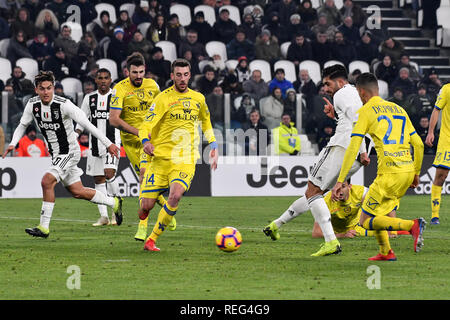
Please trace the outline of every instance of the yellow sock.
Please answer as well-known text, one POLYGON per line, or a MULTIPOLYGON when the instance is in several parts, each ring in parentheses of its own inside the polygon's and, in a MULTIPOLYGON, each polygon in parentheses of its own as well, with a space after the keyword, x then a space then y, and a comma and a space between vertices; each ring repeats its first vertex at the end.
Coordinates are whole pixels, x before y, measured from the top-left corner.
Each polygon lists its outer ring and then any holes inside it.
POLYGON ((157 199, 158 204, 162 207, 166 204, 166 201, 162 194, 160 194, 157 199))
POLYGON ((163 233, 170 223, 172 221, 173 217, 176 213, 177 207, 173 208, 167 202, 161 209, 159 213, 158 218, 151 234, 148 238, 153 240, 156 242, 159 236, 163 233))
POLYGON ((385 230, 376 230, 375 232, 375 236, 380 247, 380 253, 384 255, 387 255, 391 249, 388 232, 385 230))
POLYGON ((365 220, 363 227, 369 230, 384 230, 393 231, 400 230, 409 231, 412 227, 415 221, 411 220, 407 220, 385 216, 376 216, 365 220))
POLYGON ((148 223, 148 216, 147 218, 143 220, 139 219, 139 226, 143 226, 147 227, 148 223))
MULTIPOLYGON (((354 227, 355 232, 356 231, 357 231, 357 235, 360 236, 370 237, 375 236, 375 230, 369 230, 362 227, 359 224, 354 227)), ((391 235, 392 234, 397 235, 397 231, 389 231, 391 235)))
POLYGON ((440 210, 441 200, 442 186, 439 186, 432 184, 431 191, 431 202, 432 218, 437 217, 438 219, 440 210))

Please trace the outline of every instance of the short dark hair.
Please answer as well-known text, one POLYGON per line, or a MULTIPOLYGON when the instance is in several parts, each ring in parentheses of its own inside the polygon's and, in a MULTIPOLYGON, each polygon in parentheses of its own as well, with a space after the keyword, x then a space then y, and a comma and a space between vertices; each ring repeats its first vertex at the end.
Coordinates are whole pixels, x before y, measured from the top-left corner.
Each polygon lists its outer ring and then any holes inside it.
POLYGON ((54 85, 55 79, 53 72, 49 71, 40 71, 38 75, 36 76, 34 81, 35 87, 38 87, 39 84, 45 81, 49 81, 53 83, 54 85))
POLYGON ((132 65, 136 66, 140 66, 144 65, 145 67, 145 60, 144 56, 140 53, 139 52, 135 52, 128 56, 126 61, 127 69, 130 70, 130 68, 132 65))
POLYGON ((189 70, 191 70, 191 65, 188 60, 180 58, 178 58, 174 60, 171 66, 171 72, 173 73, 176 67, 189 67, 189 70))
POLYGON ((111 77, 111 73, 108 69, 104 68, 100 68, 96 73, 96 77, 101 73, 106 73, 110 76, 108 77, 111 77))
POLYGON ((339 78, 342 78, 346 80, 348 79, 348 76, 346 68, 342 65, 338 64, 334 64, 336 65, 333 65, 323 69, 322 74, 322 78, 328 77, 332 80, 339 78))
POLYGON ((358 87, 370 89, 376 88, 378 91, 378 81, 374 74, 367 72, 365 72, 358 76, 358 77, 356 80, 356 86, 358 87))

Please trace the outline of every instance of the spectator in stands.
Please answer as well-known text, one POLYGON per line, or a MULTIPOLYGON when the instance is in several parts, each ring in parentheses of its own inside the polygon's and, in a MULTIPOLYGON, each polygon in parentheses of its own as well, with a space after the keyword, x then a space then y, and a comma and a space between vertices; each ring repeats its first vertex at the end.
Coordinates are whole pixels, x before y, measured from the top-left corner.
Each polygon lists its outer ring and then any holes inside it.
POLYGON ((45 8, 45 3, 44 5, 43 1, 37 0, 26 0, 28 1, 23 1, 23 3, 22 7, 28 9, 30 22, 31 21, 35 21, 37 16, 39 12, 45 8))
POLYGON ((269 146, 270 136, 270 132, 265 124, 261 120, 261 116, 259 110, 255 108, 250 112, 249 119, 243 126, 244 131, 249 135, 248 142, 246 142, 245 151, 245 155, 266 155, 265 149, 260 148, 269 146), (247 131, 251 129, 253 131, 247 131), (262 141, 259 139, 264 139, 262 141))
POLYGON ((311 30, 316 36, 321 33, 326 34, 329 41, 333 42, 335 37, 335 33, 338 31, 337 27, 328 23, 327 16, 324 14, 320 14, 318 20, 317 24, 313 25, 311 29, 311 30))
POLYGON ((243 56, 242 56, 238 58, 238 64, 235 69, 234 72, 237 78, 239 83, 243 83, 251 78, 251 73, 247 57, 243 56))
MULTIPOLYGON (((262 27, 264 18, 264 13, 263 6, 266 4, 261 3, 261 5, 258 4, 252 5, 249 6, 250 10, 247 12, 251 13, 255 23, 258 27, 262 27)), ((244 8, 244 14, 246 13, 245 10, 247 8, 244 8)))
POLYGON ((440 80, 436 70, 434 67, 431 67, 425 75, 422 84, 426 85, 428 94, 430 95, 433 101, 435 101, 440 90, 442 86, 442 81, 440 80))
POLYGON ((392 82, 390 87, 391 91, 391 95, 392 94, 394 89, 397 88, 401 88, 403 92, 405 97, 409 96, 411 94, 415 93, 416 89, 416 87, 414 83, 410 77, 409 76, 409 69, 404 67, 399 70, 399 76, 392 82))
POLYGON ((414 126, 417 127, 419 121, 419 117, 423 115, 430 117, 434 107, 434 102, 431 98, 427 93, 426 87, 423 83, 418 86, 418 91, 414 94, 409 97, 408 105, 409 105, 408 109, 414 111, 414 114, 407 113, 409 114, 414 126))
POLYGON ((257 108, 256 103, 256 102, 250 95, 250 94, 244 92, 240 97, 240 99, 238 99, 239 97, 234 98, 234 108, 239 116, 240 118, 242 114, 241 122, 244 123, 246 119, 250 116, 250 112, 254 109, 257 108))
POLYGON ((404 46, 403 43, 390 37, 383 42, 382 41, 380 53, 383 56, 389 55, 393 61, 395 65, 399 60, 404 50, 404 46))
POLYGON ((318 94, 313 97, 312 102, 312 109, 303 108, 302 119, 302 126, 307 134, 316 134, 318 135, 321 129, 327 121, 333 121, 325 115, 324 110, 325 102, 323 98, 331 99, 326 93, 323 84, 318 84, 318 94))
POLYGON ((327 23, 330 25, 334 25, 336 26, 340 24, 342 20, 342 16, 340 12, 337 8, 335 4, 334 0, 325 0, 323 6, 319 7, 318 12, 319 16, 323 14, 325 14, 327 19, 327 23))
POLYGON ((93 33, 94 32, 88 31, 83 34, 83 35, 79 43, 79 50, 81 46, 82 47, 88 49, 83 49, 88 51, 88 67, 89 71, 95 64, 96 60, 100 59, 100 53, 99 55, 100 48, 98 47, 98 43, 93 33))
POLYGON ((80 10, 80 23, 84 31, 86 31, 86 26, 91 22, 97 17, 97 13, 94 5, 92 2, 94 1, 84 0, 75 0, 77 1, 73 1, 73 4, 77 6, 80 10))
POLYGON ((261 33, 256 42, 255 47, 255 58, 267 61, 271 64, 279 60, 281 56, 281 52, 280 47, 278 41, 275 37, 271 36, 271 32, 265 28, 261 33))
POLYGON ((52 54, 53 50, 51 46, 48 42, 48 40, 44 32, 40 31, 39 31, 35 39, 34 39, 32 44, 30 45, 29 50, 33 58, 38 62, 38 67, 40 71, 42 68, 43 62, 48 59, 49 59, 52 54))
POLYGON ((182 41, 178 48, 178 57, 182 57, 186 51, 191 51, 193 58, 198 62, 208 58, 208 55, 205 48, 204 44, 200 43, 198 40, 198 34, 196 30, 192 29, 187 32, 187 36, 185 40, 182 41))
POLYGON ((407 102, 407 101, 406 97, 402 88, 398 87, 394 88, 391 97, 387 100, 393 102, 403 107, 406 106, 407 102))
POLYGON ((261 27, 256 24, 255 25, 254 19, 251 13, 246 13, 248 14, 244 14, 243 21, 241 25, 239 27, 245 34, 247 39, 253 43, 257 42, 256 41, 257 36, 259 35, 261 31, 261 27))
POLYGON ((132 41, 128 44, 128 50, 127 55, 131 55, 133 52, 137 52, 141 53, 144 57, 145 61, 148 61, 150 58, 150 53, 154 46, 153 45, 149 40, 145 39, 142 33, 138 30, 134 33, 132 41))
POLYGON ((280 68, 279 68, 275 70, 275 76, 269 83, 269 92, 273 92, 274 88, 280 88, 282 92, 282 98, 285 98, 287 89, 292 88, 293 88, 293 84, 289 80, 285 79, 285 73, 284 69, 280 68))
POLYGON ((282 1, 275 2, 271 5, 270 6, 266 12, 266 15, 270 15, 270 13, 274 12, 278 12, 279 21, 282 25, 286 26, 289 24, 291 16, 296 13, 297 10, 295 2, 291 0, 280 0, 282 1))
POLYGON ((197 31, 198 37, 198 41, 203 44, 206 45, 210 40, 211 42, 214 38, 214 32, 212 26, 207 22, 206 22, 203 11, 199 11, 195 14, 194 19, 191 23, 187 28, 189 30, 193 30, 197 31))
POLYGON ((279 19, 278 12, 274 11, 268 14, 268 22, 261 29, 270 31, 271 35, 275 37, 279 41, 277 42, 282 43, 289 40, 290 35, 288 35, 287 30, 287 25, 282 25, 279 19))
POLYGON ((55 94, 61 97, 68 99, 74 103, 74 101, 72 97, 65 94, 63 84, 62 86, 61 82, 57 81, 55 84, 55 94))
POLYGON ((233 74, 228 74, 223 80, 221 84, 220 84, 222 88, 224 93, 230 93, 232 99, 240 95, 242 95, 243 91, 242 85, 243 84, 239 83, 237 76, 233 74))
POLYGON ((168 38, 168 30, 166 25, 165 18, 162 14, 158 14, 154 19, 150 28, 148 29, 146 37, 147 39, 152 41, 155 44, 160 41, 167 40, 168 38))
POLYGON ((352 0, 346 0, 344 1, 344 5, 340 10, 341 14, 344 18, 350 16, 353 20, 353 24, 358 27, 359 27, 363 26, 366 20, 366 15, 362 8, 358 4, 354 4, 352 0))
POLYGON ((61 29, 60 35, 55 39, 54 43, 54 47, 59 47, 63 48, 67 59, 69 61, 75 56, 77 55, 78 47, 78 46, 77 42, 72 39, 71 34, 71 29, 68 25, 64 25, 61 29))
POLYGON ((287 27, 287 32, 289 35, 293 35, 302 34, 307 38, 311 40, 314 39, 315 35, 310 29, 307 24, 301 22, 301 17, 298 13, 294 14, 290 17, 290 22, 287 27))
POLYGON ((412 80, 416 82, 420 81, 421 77, 416 67, 411 64, 410 63, 410 59, 408 54, 404 53, 402 53, 400 57, 400 60, 398 64, 397 65, 397 70, 399 70, 402 68, 407 68, 409 71, 409 76, 412 80))
POLYGON ((16 146, 15 151, 15 155, 19 157, 45 157, 49 156, 48 150, 45 143, 42 139, 37 138, 37 134, 36 129, 32 124, 26 128, 25 134, 19 141, 19 142, 16 146))
POLYGON ((115 61, 117 66, 121 66, 122 61, 126 59, 128 51, 128 47, 127 43, 125 43, 124 39, 125 33, 122 27, 116 27, 114 30, 114 37, 111 41, 108 47, 107 54, 107 58, 108 58, 115 61))
POLYGON ((283 114, 289 114, 291 118, 291 119, 295 120, 296 119, 297 99, 297 94, 294 88, 288 88, 286 92, 286 98, 283 100, 284 106, 283 114))
POLYGON ((86 95, 96 90, 95 85, 95 83, 90 80, 86 80, 88 81, 83 82, 83 94, 86 95))
POLYGON ((215 73, 213 68, 208 65, 204 67, 203 72, 203 76, 199 78, 196 84, 199 91, 201 93, 206 96, 207 95, 211 93, 218 84, 215 73))
POLYGON ((133 36, 137 29, 137 26, 132 22, 130 18, 127 10, 121 10, 117 21, 114 26, 115 29, 119 27, 123 29, 124 33, 123 40, 127 45, 133 38, 133 36))
POLYGON ((303 34, 296 34, 288 49, 287 54, 287 59, 293 62, 297 68, 302 61, 306 60, 310 60, 313 58, 311 45, 305 38, 303 34))
MULTIPOLYGON (((191 67, 191 72, 192 76, 194 76, 201 73, 199 69, 199 65, 198 60, 194 58, 192 53, 190 50, 186 50, 188 51, 185 51, 182 57, 185 59, 190 63, 191 67)), ((193 80, 192 77, 190 81, 193 80)))
POLYGON ((151 23, 152 21, 152 17, 150 14, 150 8, 149 1, 144 0, 146 1, 139 1, 139 5, 136 5, 135 10, 132 16, 132 22, 137 26, 142 23, 146 22, 151 23))
POLYGON ((16 96, 17 97, 21 98, 25 96, 30 95, 30 96, 34 94, 35 89, 32 81, 26 78, 25 79, 25 74, 20 66, 15 66, 11 75, 12 77, 7 80, 6 83, 8 85, 12 85, 14 91, 16 96))
POLYGON ((347 68, 348 68, 349 63, 356 59, 356 52, 355 47, 350 44, 346 39, 345 41, 343 34, 340 32, 336 32, 335 37, 335 42, 332 46, 332 52, 331 54, 333 58, 344 63, 347 68))
POLYGON ((67 9, 70 3, 63 0, 53 0, 53 2, 47 3, 46 8, 50 10, 54 13, 57 18, 60 25, 66 21, 68 12, 67 9))
POLYGON ((85 132, 83 132, 79 135, 78 140, 78 142, 80 147, 81 153, 81 157, 87 157, 89 150, 89 134, 85 132))
POLYGON ((356 85, 356 81, 357 79, 361 74, 362 73, 360 69, 355 69, 350 73, 348 78, 348 82, 353 85, 356 85))
POLYGON ((328 40, 326 33, 318 33, 315 40, 311 42, 312 52, 312 59, 320 64, 321 68, 323 67, 324 63, 332 59, 331 54, 331 44, 328 40))
POLYGON ((26 41, 34 38, 35 34, 35 29, 34 24, 30 21, 29 17, 29 13, 27 9, 25 8, 21 8, 18 12, 15 21, 11 23, 10 30, 13 37, 17 32, 22 31, 24 32, 25 38, 26 41))
POLYGON ((162 1, 156 0, 150 0, 149 5, 150 5, 149 12, 153 19, 159 14, 167 14, 168 8, 165 8, 160 2, 162 1))
POLYGON ((370 32, 365 32, 361 37, 361 41, 356 44, 356 49, 357 59, 363 61, 367 62, 370 66, 374 60, 378 58, 379 54, 377 45, 372 41, 371 34, 370 32))
POLYGON ((225 43, 229 43, 234 37, 237 31, 238 27, 234 21, 229 18, 229 13, 228 9, 224 9, 220 11, 218 20, 214 24, 213 28, 215 35, 215 40, 224 42, 225 43))
POLYGON ((36 19, 35 23, 35 27, 36 27, 38 31, 43 31, 48 39, 48 43, 53 43, 54 39, 56 39, 57 36, 59 31, 59 27, 60 25, 58 20, 56 16, 51 10, 47 9, 42 9, 44 10, 40 11, 36 19))
POLYGON ((386 81, 389 85, 394 81, 397 76, 398 72, 396 67, 393 63, 391 58, 389 55, 385 55, 387 56, 384 56, 382 62, 377 65, 375 72, 376 77, 380 80, 386 81))
POLYGON ((283 98, 281 89, 279 87, 275 87, 271 92, 271 95, 267 99, 263 99, 260 103, 260 107, 261 115, 263 119, 263 123, 270 129, 277 127, 281 120, 282 115, 284 110, 283 98))
POLYGON ((343 34, 346 41, 353 45, 354 45, 358 44, 361 40, 359 29, 355 24, 354 26, 353 20, 351 16, 346 16, 343 21, 343 22, 338 28, 339 31, 343 34))
POLYGON ((178 15, 176 14, 171 14, 168 21, 167 27, 168 33, 167 40, 172 42, 176 44, 177 48, 181 41, 186 38, 186 31, 184 27, 180 24, 178 15))
POLYGON ((206 95, 206 101, 210 113, 210 117, 213 127, 222 131, 224 130, 224 94, 221 86, 216 86, 210 94, 206 95))
POLYGON ((256 100, 255 101, 257 105, 259 104, 259 100, 264 97, 267 96, 268 92, 268 85, 262 79, 260 70, 253 70, 251 78, 243 83, 243 90, 247 93, 249 93, 252 98, 256 100))
POLYGON ((436 154, 437 144, 438 138, 438 134, 439 133, 435 132, 435 138, 433 142, 433 146, 429 147, 425 142, 426 138, 428 134, 429 122, 429 117, 426 115, 422 115, 419 120, 418 124, 414 126, 418 135, 421 137, 422 141, 424 144, 424 154, 436 154))
POLYGON ((106 37, 108 37, 113 38, 114 26, 110 19, 110 16, 108 11, 102 11, 100 14, 100 23, 96 22, 94 22, 94 26, 92 31, 95 36, 96 40, 99 42, 106 37))
POLYGON ((4 39, 9 38, 10 32, 9 24, 8 23, 4 18, 0 16, 0 40, 4 39))
POLYGON ((21 99, 17 97, 17 93, 14 90, 12 85, 10 84, 6 84, 4 88, 4 91, 8 92, 8 127, 12 130, 18 125, 24 109, 24 105, 21 99))
POLYGON ((284 113, 281 118, 281 124, 273 130, 273 138, 275 145, 275 154, 279 155, 281 154, 294 155, 298 155, 301 149, 301 143, 299 135, 297 129, 294 125, 294 122, 291 122, 291 115, 287 113, 284 113))
POLYGON ((25 35, 22 31, 18 31, 14 37, 12 37, 10 41, 8 46, 6 58, 11 62, 11 65, 15 65, 16 61, 21 58, 32 58, 32 57, 31 53, 30 53, 26 43, 25 35))
POLYGON ((303 94, 304 98, 305 98, 306 106, 308 110, 313 110, 313 100, 315 95, 317 95, 317 88, 313 80, 310 78, 308 70, 304 69, 299 70, 299 75, 298 80, 296 80, 293 84, 294 88, 296 92, 303 94))
POLYGON ((331 138, 334 134, 335 125, 331 119, 327 119, 329 120, 325 121, 324 125, 319 132, 317 136, 317 140, 319 152, 325 147, 326 147, 331 138))
POLYGON ((250 61, 255 59, 255 54, 254 47, 253 43, 246 39, 245 33, 242 29, 238 29, 234 39, 231 40, 226 46, 227 53, 228 59, 237 59, 242 56, 247 56, 250 61))
POLYGON ((171 65, 170 61, 164 59, 163 53, 161 47, 154 47, 151 51, 151 58, 148 64, 148 68, 152 73, 158 77, 157 84, 162 88, 166 88, 166 82, 170 79, 171 65))
POLYGON ((316 25, 318 17, 316 9, 314 9, 310 0, 303 0, 299 6, 298 11, 301 17, 301 20, 311 28, 315 23, 316 25))

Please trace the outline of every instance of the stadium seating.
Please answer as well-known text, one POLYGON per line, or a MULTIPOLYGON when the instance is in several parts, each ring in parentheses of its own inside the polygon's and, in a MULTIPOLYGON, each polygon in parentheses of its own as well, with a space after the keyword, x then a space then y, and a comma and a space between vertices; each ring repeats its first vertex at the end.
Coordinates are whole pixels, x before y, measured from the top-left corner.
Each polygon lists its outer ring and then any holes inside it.
POLYGON ((232 59, 225 61, 225 65, 228 70, 230 70, 234 71, 236 68, 238 64, 238 60, 232 59))
POLYGON ((333 65, 338 64, 345 66, 344 65, 342 62, 335 60, 330 60, 326 62, 325 61, 323 68, 326 68, 333 65))
POLYGON ((281 54, 284 59, 288 58, 287 57, 287 54, 289 47, 291 44, 290 40, 289 42, 285 42, 280 45, 281 54))
POLYGON ((437 31, 436 40, 436 44, 439 46, 446 47, 450 47, 450 6, 442 6, 442 3, 440 7, 436 10, 436 16, 438 28, 437 31))
POLYGON ((241 16, 239 10, 239 8, 233 5, 225 5, 221 7, 220 6, 219 13, 224 9, 227 9, 229 12, 230 13, 229 18, 237 24, 238 26, 241 25, 241 16))
POLYGON ((295 65, 292 61, 286 60, 280 60, 274 63, 274 73, 276 69, 280 68, 284 69, 285 73, 285 77, 288 81, 295 82, 297 79, 295 67, 295 65))
POLYGON ((351 62, 350 61, 349 67, 349 71, 348 69, 349 74, 358 69, 362 72, 361 73, 369 72, 370 71, 370 67, 368 63, 364 61, 356 60, 351 62))
POLYGON ((7 51, 9 44, 10 40, 11 39, 8 38, 0 40, 0 56, 2 57, 6 57, 7 53, 7 51))
POLYGON ((117 20, 115 7, 113 5, 106 3, 100 3, 95 5, 95 8, 98 14, 98 15, 95 21, 98 23, 100 23, 100 16, 101 12, 106 11, 108 11, 110 19, 110 20, 113 24, 116 23, 117 20))
POLYGON ((206 5, 197 5, 194 9, 194 16, 197 12, 201 11, 203 12, 205 19, 205 21, 209 23, 212 27, 216 21, 216 17, 214 9, 210 6, 206 5))
POLYGON ((38 65, 37 61, 31 58, 21 58, 16 61, 16 65, 21 67, 23 72, 25 73, 25 78, 30 80, 34 82, 35 75, 36 76, 39 72, 38 65))
POLYGON ((135 11, 136 5, 133 3, 123 3, 120 7, 119 11, 127 10, 125 11, 127 11, 130 18, 132 17, 135 11))
POLYGON ((65 22, 61 25, 61 29, 63 26, 67 26, 70 27, 71 31, 71 37, 75 42, 79 42, 81 39, 83 35, 83 31, 82 27, 79 23, 73 22, 65 22))
POLYGON ((386 82, 382 80, 378 80, 379 92, 380 97, 384 99, 387 99, 389 96, 389 90, 387 82, 386 82))
POLYGON ((138 29, 144 36, 145 37, 149 28, 150 28, 151 24, 150 22, 142 22, 144 23, 140 23, 137 27, 138 29))
POLYGON ((169 41, 163 40, 164 41, 160 41, 155 44, 156 47, 160 47, 162 49, 164 58, 169 61, 172 62, 176 59, 177 59, 177 54, 176 47, 174 43, 169 41))
POLYGON ((0 57, 0 71, 1 69, 0 76, 0 80, 2 80, 5 85, 6 83, 6 81, 11 77, 12 69, 11 63, 8 59, 0 57))
POLYGON ((310 78, 314 81, 316 85, 321 81, 321 71, 319 63, 315 61, 311 60, 306 60, 301 62, 299 66, 299 70, 305 69, 308 70, 310 78))
POLYGON ((205 47, 206 51, 210 57, 214 57, 212 56, 216 54, 220 55, 223 61, 227 61, 228 60, 226 47, 224 43, 219 41, 211 41, 207 43, 205 47))
POLYGON ((65 94, 73 98, 74 101, 78 100, 77 99, 77 93, 82 92, 83 92, 82 82, 79 79, 75 78, 69 77, 61 80, 61 82, 65 94))
POLYGON ((188 26, 191 22, 191 11, 189 6, 182 4, 175 4, 170 7, 170 14, 177 14, 179 21, 182 26, 188 26))
POLYGON ((261 72, 261 78, 266 82, 268 82, 272 80, 271 69, 270 65, 267 61, 258 59, 257 59, 250 62, 249 67, 252 73, 255 70, 260 70, 261 72))
POLYGON ((104 68, 108 69, 111 73, 111 77, 112 81, 114 81, 118 79, 118 71, 116 62, 113 60, 105 58, 97 60, 97 64, 99 65, 99 68, 104 68))

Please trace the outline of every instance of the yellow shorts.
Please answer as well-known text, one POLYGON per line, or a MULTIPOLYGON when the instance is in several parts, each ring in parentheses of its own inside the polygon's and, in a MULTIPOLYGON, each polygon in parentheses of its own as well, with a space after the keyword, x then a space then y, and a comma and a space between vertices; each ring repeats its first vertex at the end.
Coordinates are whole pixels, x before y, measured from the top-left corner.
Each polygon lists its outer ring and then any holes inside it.
POLYGON ((434 161, 432 165, 437 168, 439 167, 442 168, 446 169, 450 169, 450 147, 446 144, 442 144, 442 145, 438 143, 438 146, 436 154, 434 161))
POLYGON ((123 146, 125 150, 127 157, 129 160, 138 176, 139 176, 141 166, 142 166, 148 163, 148 155, 143 151, 143 147, 141 142, 140 141, 136 142, 132 142, 122 141, 123 146))
POLYGON ((185 191, 189 190, 193 178, 195 173, 195 165, 177 164, 172 163, 172 161, 163 159, 151 159, 147 166, 143 181, 142 182, 140 190, 140 198, 146 198, 155 199, 162 193, 168 190, 172 183, 178 183, 184 187, 185 191))
POLYGON ((414 172, 404 172, 402 173, 391 173, 378 175, 369 188, 361 208, 362 212, 370 216, 377 216, 386 215, 392 211, 397 209, 399 205, 401 197, 405 194, 413 181, 415 174, 414 172))

